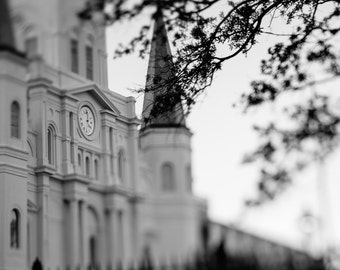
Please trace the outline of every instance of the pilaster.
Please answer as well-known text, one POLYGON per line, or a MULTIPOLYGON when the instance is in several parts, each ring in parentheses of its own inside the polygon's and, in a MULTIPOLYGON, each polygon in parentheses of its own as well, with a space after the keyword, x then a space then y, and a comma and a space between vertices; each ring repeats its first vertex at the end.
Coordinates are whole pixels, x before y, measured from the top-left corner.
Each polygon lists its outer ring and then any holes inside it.
POLYGON ((70 130, 70 138, 71 136, 70 146, 71 162, 73 166, 73 172, 76 173, 77 171, 77 164, 78 162, 77 157, 78 159, 77 154, 78 144, 75 138, 76 128, 75 120, 76 122, 76 115, 77 114, 73 113, 70 118, 69 120, 71 124, 70 125, 71 129, 70 130))
POLYGON ((62 136, 61 140, 62 146, 62 170, 64 174, 67 174, 72 173, 71 154, 71 137, 69 136, 70 130, 69 131, 70 121, 69 113, 66 109, 62 109, 62 117, 64 121, 62 121, 62 136))
POLYGON ((102 128, 103 132, 103 152, 104 170, 104 178, 106 182, 105 184, 112 184, 112 176, 110 172, 111 171, 110 164, 111 159, 110 148, 110 128, 107 126, 103 124, 102 128))
POLYGON ((135 191, 138 190, 137 184, 138 182, 139 165, 138 160, 139 157, 138 152, 138 135, 137 126, 135 125, 130 125, 129 128, 129 146, 130 166, 131 166, 130 173, 130 184, 131 188, 135 191))

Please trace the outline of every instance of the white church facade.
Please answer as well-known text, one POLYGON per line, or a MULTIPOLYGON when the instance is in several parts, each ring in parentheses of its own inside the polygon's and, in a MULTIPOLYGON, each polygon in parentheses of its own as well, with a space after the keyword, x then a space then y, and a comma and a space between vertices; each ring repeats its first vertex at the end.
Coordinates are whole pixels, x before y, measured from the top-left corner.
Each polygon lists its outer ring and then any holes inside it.
MULTIPOLYGON (((135 99, 117 94, 108 88, 107 77, 105 28, 90 21, 86 22, 79 20, 76 14, 85 4, 84 0, 63 1, 59 0, 0 0, 0 233, 0 270, 19 269, 30 269, 37 257, 45 269, 86 269, 90 266, 111 269, 141 261, 146 254, 152 259, 163 263, 186 259, 202 247, 201 230, 203 221, 206 217, 206 202, 196 197, 192 192, 190 131, 185 124, 184 118, 177 115, 145 125, 140 129, 142 121, 135 116, 135 99)), ((170 55, 164 26, 161 19, 156 22, 155 29, 163 29, 161 38, 156 37, 160 32, 155 31, 147 74, 158 74, 157 58, 170 55)), ((144 101, 145 113, 152 104, 152 93, 147 94, 144 101)))

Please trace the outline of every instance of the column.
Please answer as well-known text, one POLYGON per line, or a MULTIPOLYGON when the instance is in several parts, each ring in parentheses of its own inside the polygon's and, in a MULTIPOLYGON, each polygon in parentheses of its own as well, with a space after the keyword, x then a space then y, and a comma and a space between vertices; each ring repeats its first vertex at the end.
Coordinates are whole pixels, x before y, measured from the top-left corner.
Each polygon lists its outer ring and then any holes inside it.
POLYGON ((139 252, 141 249, 139 236, 141 235, 140 232, 140 225, 139 227, 140 222, 139 217, 140 205, 135 201, 131 203, 131 231, 132 229, 131 235, 132 253, 133 261, 134 259, 137 264, 139 257, 139 252))
POLYGON ((115 248, 117 256, 116 255, 117 260, 116 261, 116 265, 121 264, 119 265, 124 266, 124 261, 125 241, 124 243, 125 237, 123 219, 123 217, 124 215, 122 210, 119 210, 114 212, 117 218, 116 219, 116 226, 115 235, 117 240, 115 242, 115 248))
POLYGON ((69 260, 70 268, 72 269, 76 269, 79 265, 80 260, 79 259, 79 249, 78 245, 79 241, 79 209, 78 200, 74 198, 70 200, 70 217, 69 215, 70 223, 70 227, 69 231, 70 233, 68 238, 69 240, 69 248, 70 246, 69 255, 69 260))
POLYGON ((38 255, 44 267, 44 268, 48 268, 49 264, 49 225, 48 197, 49 189, 49 175, 45 174, 38 175, 38 185, 37 189, 38 193, 38 205, 40 209, 38 216, 38 227, 39 231, 38 238, 38 255))
POLYGON ((114 208, 111 208, 106 210, 107 224, 107 238, 108 262, 111 266, 111 270, 115 268, 117 264, 116 251, 115 243, 117 242, 115 220, 114 212, 114 208))
POLYGON ((87 269, 89 262, 88 252, 89 240, 88 228, 87 205, 86 201, 81 201, 79 206, 80 206, 81 226, 81 239, 80 243, 81 253, 81 265, 82 269, 87 269))
POLYGON ((131 209, 129 208, 125 208, 123 213, 123 249, 123 258, 126 267, 132 262, 133 254, 135 248, 134 245, 138 243, 133 242, 133 227, 131 215, 131 209))

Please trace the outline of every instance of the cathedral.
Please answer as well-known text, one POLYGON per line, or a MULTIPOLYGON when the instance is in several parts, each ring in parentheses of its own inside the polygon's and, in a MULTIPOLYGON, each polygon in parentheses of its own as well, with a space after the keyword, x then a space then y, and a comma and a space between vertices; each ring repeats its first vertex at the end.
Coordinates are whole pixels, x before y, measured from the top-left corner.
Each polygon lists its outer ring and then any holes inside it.
MULTIPOLYGON (((107 63, 105 27, 92 21, 82 21, 76 15, 85 4, 86 0, 10 0, 0 0, 0 121, 1 125, 0 134, 0 270, 31 269, 34 262, 38 259, 45 269, 106 269, 125 268, 144 259, 164 263, 185 260, 202 248, 202 225, 206 217, 207 203, 192 193, 191 160, 191 133, 185 122, 185 118, 180 103, 177 110, 156 118, 146 124, 135 115, 135 99, 118 94, 108 88, 108 76, 120 76, 107 73, 107 63)), ((164 67, 164 59, 172 57, 163 20, 159 16, 155 21, 146 85, 152 87, 154 76, 169 76, 164 67)), ((144 96, 143 118, 149 117, 155 95, 151 90, 144 96)))

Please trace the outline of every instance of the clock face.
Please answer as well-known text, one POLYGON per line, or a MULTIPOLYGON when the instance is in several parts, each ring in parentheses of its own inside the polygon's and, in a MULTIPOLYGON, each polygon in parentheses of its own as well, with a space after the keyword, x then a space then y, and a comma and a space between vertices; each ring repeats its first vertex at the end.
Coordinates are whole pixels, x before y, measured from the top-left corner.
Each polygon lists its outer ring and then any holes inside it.
POLYGON ((92 134, 94 132, 95 122, 94 115, 91 109, 87 106, 82 106, 79 113, 79 124, 81 129, 83 133, 84 134, 88 136, 92 134))

